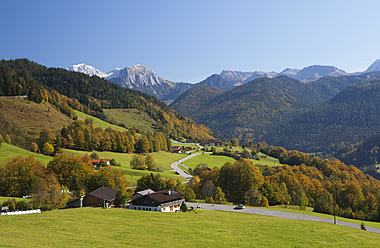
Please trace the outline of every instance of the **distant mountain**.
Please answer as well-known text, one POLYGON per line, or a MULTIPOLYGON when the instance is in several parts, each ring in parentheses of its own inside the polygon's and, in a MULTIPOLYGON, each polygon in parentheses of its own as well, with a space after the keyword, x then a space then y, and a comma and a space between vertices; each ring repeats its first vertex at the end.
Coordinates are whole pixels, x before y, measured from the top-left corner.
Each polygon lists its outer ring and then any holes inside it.
POLYGON ((289 75, 291 77, 301 81, 302 82, 308 82, 317 80, 325 76, 330 76, 337 77, 341 76, 348 75, 346 72, 333 66, 312 65, 314 66, 309 66, 304 68, 298 72, 298 73, 293 76, 289 75))
POLYGON ((286 148, 296 149, 308 152, 312 152, 321 151, 330 153, 340 147, 360 142, 369 137, 376 134, 380 134, 380 96, 380 80, 378 79, 373 81, 356 83, 345 88, 330 100, 325 103, 291 117, 278 124, 278 127, 271 130, 263 136, 263 140, 271 144, 284 146, 286 148))
POLYGON ((222 93, 218 92, 214 98, 202 98, 203 93, 206 94, 206 88, 199 89, 194 88, 186 92, 170 106, 182 113, 186 113, 190 118, 211 128, 216 135, 220 137, 229 139, 233 137, 238 137, 241 139, 248 139, 257 138, 263 134, 272 125, 278 120, 282 118, 286 118, 292 112, 306 109, 316 105, 323 101, 320 96, 312 87, 297 80, 284 76, 279 76, 275 78, 260 78, 234 88, 222 93), (193 106, 193 101, 198 101, 202 103, 193 106), (195 90, 202 93, 198 93, 192 94, 195 90))
POLYGON ((140 91, 141 92, 154 96, 163 101, 169 103, 171 102, 184 92, 191 87, 191 84, 181 82, 179 83, 169 81, 164 79, 158 75, 152 70, 142 65, 129 66, 122 69, 118 68, 105 73, 91 66, 84 64, 77 64, 66 69, 70 71, 81 72, 91 76, 95 75, 117 84, 122 87, 140 91))
POLYGON ((211 87, 204 85, 199 85, 188 90, 176 99, 170 106, 186 116, 193 116, 203 107, 208 105, 209 101, 213 99, 217 96, 225 92, 219 88, 215 87, 211 87))
POLYGON ((98 69, 94 68, 93 66, 87 65, 82 63, 82 64, 73 65, 68 68, 67 69, 67 70, 76 72, 80 72, 86 74, 90 76, 97 76, 103 78, 108 76, 109 74, 103 72, 98 69))
POLYGON ((306 67, 301 70, 300 69, 288 68, 285 69, 280 73, 272 71, 273 72, 264 72, 260 71, 250 72, 234 71, 224 70, 219 74, 214 74, 203 80, 196 85, 206 85, 212 87, 217 87, 223 90, 229 90, 235 87, 259 78, 265 77, 270 78, 274 78, 283 75, 293 78, 305 83, 317 80, 323 77, 327 76, 338 77, 346 75, 350 75, 342 70, 338 68, 331 66, 314 65, 312 66, 306 67))
POLYGON ((372 72, 376 71, 380 71, 380 59, 377 59, 374 63, 370 65, 364 73, 372 72))
POLYGON ((260 71, 248 72, 227 70, 223 70, 220 74, 214 74, 196 84, 191 84, 183 82, 171 82, 161 77, 150 69, 142 65, 129 66, 122 69, 116 68, 113 70, 105 73, 89 65, 81 64, 71 66, 68 70, 84 73, 90 75, 94 75, 102 77, 123 87, 140 91, 156 97, 161 100, 169 104, 184 92, 192 87, 200 85, 204 85, 212 87, 217 87, 223 90, 228 90, 256 79, 264 77, 273 78, 283 75, 296 79, 302 82, 306 83, 318 80, 324 77, 337 77, 358 75, 362 75, 369 72, 380 71, 380 60, 376 60, 365 72, 348 73, 343 70, 333 66, 314 65, 306 67, 302 69, 287 68, 280 72, 264 72, 260 71))

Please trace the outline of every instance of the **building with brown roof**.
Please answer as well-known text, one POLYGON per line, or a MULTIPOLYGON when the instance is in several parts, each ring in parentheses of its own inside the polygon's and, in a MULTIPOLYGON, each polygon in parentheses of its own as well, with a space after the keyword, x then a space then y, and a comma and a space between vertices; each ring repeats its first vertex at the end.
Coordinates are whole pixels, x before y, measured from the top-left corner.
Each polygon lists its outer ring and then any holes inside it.
POLYGON ((182 193, 172 190, 163 190, 165 191, 160 191, 152 193, 146 194, 142 196, 132 200, 131 204, 129 205, 129 209, 148 211, 174 212, 180 210, 180 206, 184 201, 184 196, 182 193))
POLYGON ((114 204, 114 200, 116 199, 116 195, 117 191, 107 187, 103 186, 91 192, 90 192, 85 195, 71 201, 67 203, 67 207, 86 207, 90 206, 95 207, 109 207, 114 204))

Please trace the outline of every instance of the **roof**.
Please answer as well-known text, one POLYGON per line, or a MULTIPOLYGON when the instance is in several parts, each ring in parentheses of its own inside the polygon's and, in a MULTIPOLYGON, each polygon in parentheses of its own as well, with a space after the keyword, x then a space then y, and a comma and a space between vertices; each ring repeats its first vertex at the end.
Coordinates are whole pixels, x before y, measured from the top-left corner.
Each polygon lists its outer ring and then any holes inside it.
POLYGON ((109 159, 95 159, 90 161, 93 163, 98 163, 102 161, 107 162, 111 160, 109 159))
POLYGON ((150 194, 146 195, 158 202, 161 203, 172 201, 176 200, 180 198, 183 198, 184 196, 183 194, 173 190, 163 190, 165 191, 160 191, 150 194))
POLYGON ((109 201, 115 200, 117 191, 107 187, 103 186, 93 191, 88 193, 87 195, 89 195, 102 199, 109 201))
POLYGON ((148 189, 141 191, 135 193, 143 196, 149 194, 154 193, 156 192, 151 189, 148 189))

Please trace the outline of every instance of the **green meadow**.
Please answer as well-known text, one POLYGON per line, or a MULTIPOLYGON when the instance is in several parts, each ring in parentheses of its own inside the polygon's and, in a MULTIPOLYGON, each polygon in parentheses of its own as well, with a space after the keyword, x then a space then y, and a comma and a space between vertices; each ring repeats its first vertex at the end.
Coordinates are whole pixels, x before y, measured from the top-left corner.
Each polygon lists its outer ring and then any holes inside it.
POLYGON ((2 247, 316 247, 378 247, 380 240, 380 235, 362 230, 325 223, 284 219, 273 217, 248 214, 218 211, 198 211, 200 214, 178 212, 174 213, 148 212, 120 209, 83 208, 79 209, 56 210, 39 214, 15 216, 0 216, 0 225, 4 231, 0 238, 2 247))
POLYGON ((195 168, 196 166, 197 165, 201 163, 206 163, 210 168, 221 167, 225 164, 223 163, 229 162, 234 163, 235 159, 225 156, 212 155, 208 153, 204 153, 206 154, 203 154, 195 156, 192 158, 183 162, 184 165, 189 168, 195 168))
POLYGON ((154 130, 154 126, 156 122, 146 113, 144 112, 140 112, 139 110, 135 109, 104 109, 104 111, 108 118, 114 121, 114 122, 124 124, 126 127, 131 128, 136 127, 136 126, 140 128, 144 131, 153 132, 154 130))
POLYGON ((83 119, 83 120, 89 118, 93 119, 95 128, 96 127, 100 127, 104 129, 108 128, 109 127, 116 130, 124 131, 128 131, 128 129, 115 125, 111 124, 100 119, 86 114, 82 112, 75 110, 76 115, 77 113, 78 118, 83 119))
POLYGON ((8 159, 18 156, 26 157, 30 156, 34 156, 36 160, 40 160, 45 166, 54 158, 40 154, 34 153, 29 151, 3 142, 1 147, 0 148, 0 163, 3 163, 8 159))
MULTIPOLYGON (((314 212, 312 207, 308 207, 307 206, 305 210, 301 210, 300 211, 299 206, 287 206, 286 211, 284 205, 278 205, 274 206, 270 206, 269 208, 257 207, 253 207, 256 208, 267 209, 279 211, 285 211, 295 213, 310 215, 329 219, 333 220, 333 215, 326 214, 314 212)), ((369 226, 380 229, 380 222, 364 221, 356 219, 353 219, 336 216, 336 218, 337 222, 341 221, 348 222, 360 225, 363 222, 365 226, 369 226)))

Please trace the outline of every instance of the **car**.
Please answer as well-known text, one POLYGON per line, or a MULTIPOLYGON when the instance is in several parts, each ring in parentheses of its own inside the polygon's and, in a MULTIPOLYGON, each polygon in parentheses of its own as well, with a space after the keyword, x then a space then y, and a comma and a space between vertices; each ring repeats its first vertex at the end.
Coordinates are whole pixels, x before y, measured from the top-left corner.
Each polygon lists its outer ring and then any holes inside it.
POLYGON ((235 209, 243 209, 246 207, 243 205, 239 205, 235 207, 233 208, 235 209))

